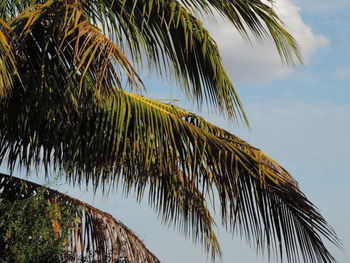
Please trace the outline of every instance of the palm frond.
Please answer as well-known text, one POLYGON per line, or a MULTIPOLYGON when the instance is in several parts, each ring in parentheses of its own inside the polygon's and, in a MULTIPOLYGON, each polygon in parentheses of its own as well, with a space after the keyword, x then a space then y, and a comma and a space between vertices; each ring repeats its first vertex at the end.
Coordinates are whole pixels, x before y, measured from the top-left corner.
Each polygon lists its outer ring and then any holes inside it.
MULTIPOLYGON (((65 169, 70 181, 77 184, 91 183, 96 187, 112 184, 121 184, 127 193, 135 191, 139 199, 144 198, 143 193, 150 187, 149 201, 165 217, 187 227, 183 229, 203 243, 207 250, 216 251, 216 243, 211 234, 212 219, 207 211, 205 200, 212 193, 214 206, 218 197, 222 221, 229 230, 240 233, 257 246, 257 250, 278 251, 290 262, 297 262, 300 256, 307 262, 334 262, 333 258, 323 244, 321 235, 337 245, 336 235, 310 201, 303 195, 294 179, 278 164, 263 153, 237 137, 213 125, 194 115, 174 106, 152 100, 126 92, 116 91, 106 108, 86 101, 81 102, 79 114, 73 111, 62 113, 60 106, 50 110, 50 115, 23 103, 17 102, 18 98, 13 97, 5 103, 6 107, 0 113, 1 118, 0 132, 3 136, 0 145, 0 160, 8 159, 9 167, 13 167, 16 163, 29 167, 33 164, 44 164, 47 170, 52 163, 54 169, 65 169), (34 115, 22 115, 28 110, 20 109, 17 114, 12 114, 14 105, 29 108, 34 115), (25 121, 18 120, 25 117, 25 121)), ((28 98, 30 94, 17 96, 28 98)))
POLYGON ((88 22, 78 1, 73 1, 72 5, 66 1, 58 1, 50 0, 40 4, 32 5, 18 15, 10 24, 20 44, 17 48, 19 54, 18 63, 23 65, 20 72, 29 87, 33 81, 43 87, 47 86, 58 89, 68 85, 71 89, 66 88, 66 92, 74 92, 81 93, 82 88, 93 89, 98 98, 107 94, 115 87, 122 89, 129 83, 129 87, 136 90, 143 88, 143 84, 137 73, 120 48, 111 41, 96 28, 88 22), (56 74, 58 70, 62 74, 56 74))
POLYGON ((153 103, 177 115, 193 125, 211 133, 223 140, 235 145, 257 161, 259 165, 259 176, 251 174, 250 178, 235 178, 233 188, 237 189, 231 197, 229 190, 226 196, 219 195, 221 207, 227 207, 222 212, 222 219, 227 218, 222 222, 234 231, 238 227, 240 233, 245 235, 248 240, 256 241, 258 251, 268 247, 268 252, 279 251, 281 257, 284 252, 289 262, 299 262, 302 258, 303 262, 333 262, 334 259, 322 243, 321 235, 339 247, 340 243, 332 229, 310 201, 304 195, 299 188, 297 183, 285 169, 261 151, 245 142, 241 139, 195 115, 178 108, 153 101, 153 103))
POLYGON ((282 61, 288 64, 292 64, 302 63, 302 57, 299 46, 293 37, 284 29, 284 25, 278 16, 274 9, 274 1, 270 0, 265 1, 257 0, 226 0, 222 1, 218 0, 187 0, 182 2, 184 2, 186 6, 195 12, 201 11, 212 16, 215 20, 212 10, 216 10, 221 16, 230 22, 241 34, 244 38, 249 39, 250 32, 259 40, 272 39, 281 57, 282 61))
POLYGON ((227 112, 229 116, 234 119, 240 117, 246 121, 245 115, 240 102, 229 79, 222 65, 217 46, 200 21, 193 14, 211 15, 214 9, 235 27, 247 39, 251 31, 259 40, 272 39, 283 61, 289 64, 295 64, 302 61, 298 45, 291 35, 284 29, 281 22, 271 6, 259 0, 209 0, 170 1, 158 0, 150 2, 121 0, 117 1, 107 0, 102 1, 94 0, 92 1, 83 1, 83 7, 89 17, 97 23, 101 23, 105 29, 119 41, 128 47, 138 64, 146 57, 149 64, 155 64, 161 73, 166 72, 167 76, 174 75, 175 79, 179 80, 187 95, 201 104, 205 100, 221 110, 227 112), (170 72, 163 70, 170 67, 170 72))
MULTIPOLYGON (((270 7, 259 0, 213 0, 155 1, 121 0, 69 0, 26 1, 11 0, 0 3, 0 11, 8 20, 13 47, 8 45, 8 38, 0 36, 0 61, 6 61, 6 67, 0 68, 2 79, 10 80, 2 90, 6 92, 11 91, 11 96, 0 96, 0 164, 6 160, 10 171, 17 166, 28 168, 44 166, 47 175, 49 170, 64 170, 72 184, 93 184, 95 188, 121 184, 127 194, 135 192, 139 200, 143 199, 147 190, 150 205, 154 207, 167 223, 173 222, 215 257, 221 253, 213 228, 215 224, 207 204, 208 198, 213 206, 220 205, 222 224, 234 233, 240 233, 257 246, 257 250, 277 251, 291 263, 302 259, 306 262, 335 262, 322 241, 322 236, 338 245, 336 235, 311 202, 303 195, 294 179, 277 163, 260 151, 237 137, 180 108, 122 91, 124 84, 128 82, 132 87, 142 86, 142 82, 124 53, 130 50, 134 62, 141 63, 145 60, 159 69, 169 68, 189 96, 200 103, 205 100, 227 113, 232 119, 245 117, 240 102, 222 65, 216 44, 194 14, 197 11, 210 14, 213 7, 244 35, 250 30, 259 38, 271 37, 284 60, 291 63, 300 58, 295 40, 281 27, 279 19, 270 7), (14 77, 9 69, 17 65, 18 77, 14 77), (16 62, 12 63, 11 50, 16 50, 16 62), (96 25, 101 26, 106 35, 97 29, 96 25), (15 9, 4 15, 11 6, 15 9), (107 36, 113 32, 112 42, 107 36), (98 99, 103 96, 103 103, 98 99)), ((84 238, 78 234, 77 242, 84 238)))
MULTIPOLYGON (((83 257, 89 255, 93 255, 98 262, 106 262, 107 255, 112 254, 111 261, 122 258, 127 262, 144 263, 159 263, 160 261, 147 249, 142 241, 127 227, 122 223, 113 218, 111 215, 69 196, 48 188, 44 188, 44 196, 48 201, 56 204, 63 209, 68 206, 74 209, 75 214, 80 218, 79 222, 71 222, 70 240, 67 244, 69 251, 77 258, 83 257)), ((0 197, 10 201, 26 198, 37 194, 43 186, 28 181, 4 174, 0 174, 0 197)))
POLYGON ((213 179, 213 186, 209 188, 216 188, 219 198, 223 223, 234 232, 238 227, 238 232, 244 235, 250 241, 256 244, 257 250, 262 251, 267 248, 269 254, 274 251, 279 251, 281 259, 285 256, 289 262, 298 262, 302 259, 306 262, 334 262, 334 259, 325 247, 321 238, 322 235, 336 245, 340 244, 334 232, 314 206, 299 189, 296 182, 285 169, 258 149, 245 142, 241 139, 218 127, 207 122, 202 118, 174 106, 130 94, 128 95, 155 107, 156 109, 173 114, 200 129, 213 135, 224 143, 229 143, 232 153, 239 155, 234 160, 227 158, 231 168, 224 168, 221 175, 209 174, 213 179), (255 165, 257 170, 252 169, 255 165))
POLYGON ((13 83, 13 79, 16 74, 16 68, 15 59, 9 36, 11 30, 9 26, 5 21, 0 18, 0 98, 6 96, 10 91, 12 87, 13 83))
POLYGON ((96 1, 82 1, 85 12, 96 24, 101 24, 117 42, 121 46, 130 51, 132 58, 138 65, 147 63, 148 68, 155 68, 159 74, 175 79, 183 89, 188 97, 200 105, 204 102, 211 104, 221 112, 226 112, 231 120, 243 119, 247 124, 247 120, 240 101, 232 84, 222 64, 217 45, 200 21, 186 8, 179 1, 154 1, 150 3, 142 1, 96 1))
MULTIPOLYGON (((108 31, 109 35, 119 44, 118 53, 123 55, 116 58, 120 64, 130 78, 132 84, 140 83, 138 76, 122 52, 129 50, 134 61, 139 65, 146 57, 149 66, 153 65, 157 68, 159 73, 176 77, 190 99, 197 101, 200 105, 205 101, 221 111, 226 112, 231 119, 242 119, 247 122, 241 103, 229 78, 223 67, 218 49, 214 41, 198 19, 192 14, 196 13, 211 14, 215 8, 220 14, 231 22, 245 37, 250 31, 260 39, 272 38, 282 59, 289 64, 301 59, 297 43, 282 26, 281 22, 272 8, 258 0, 229 0, 225 1, 211 0, 171 1, 157 0, 150 3, 136 0, 132 1, 121 0, 115 1, 110 0, 74 1, 58 0, 53 2, 58 6, 72 5, 84 9, 78 12, 96 25, 108 31)), ((13 13, 12 17, 16 17, 20 11, 31 4, 46 5, 49 1, 34 0, 25 2, 6 0, 2 6, 2 12, 13 13)), ((90 54, 108 54, 108 51, 101 53, 97 52, 93 45, 87 45, 88 49, 85 58, 90 54)), ((112 67, 108 67, 108 80, 120 80, 113 75, 112 67)), ((98 68, 107 70, 105 66, 96 65, 94 72, 98 68)), ((97 79, 98 86, 102 83, 97 79)), ((88 58, 86 62, 93 61, 88 58)), ((65 14, 60 14, 63 18, 65 14)))

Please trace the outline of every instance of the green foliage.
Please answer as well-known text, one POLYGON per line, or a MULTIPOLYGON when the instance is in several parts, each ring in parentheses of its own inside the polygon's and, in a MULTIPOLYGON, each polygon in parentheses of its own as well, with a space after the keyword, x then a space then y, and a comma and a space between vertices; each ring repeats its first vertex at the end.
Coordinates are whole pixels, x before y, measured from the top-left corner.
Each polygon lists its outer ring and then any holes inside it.
POLYGON ((138 262, 147 263, 160 263, 156 256, 151 253, 134 233, 122 223, 113 218, 110 214, 104 212, 74 198, 49 188, 45 188, 35 183, 0 173, 0 211, 2 215, 0 219, 1 232, 0 243, 1 247, 0 252, 2 256, 0 263, 5 262, 65 262, 116 263, 138 262))
MULTIPOLYGON (((212 16, 214 11, 223 17, 247 39, 252 34, 260 40, 272 39, 283 61, 290 64, 302 62, 297 43, 285 29, 270 4, 258 0, 3 0, 0 4, 0 63, 0 107, 0 164, 7 163, 7 168, 12 172, 16 166, 27 169, 42 168, 48 177, 50 171, 64 171, 67 179, 77 185, 92 184, 95 190, 99 187, 119 186, 128 194, 136 193, 138 201, 146 197, 166 223, 173 223, 196 242, 201 243, 213 259, 222 254, 214 229, 215 223, 209 206, 218 203, 221 223, 234 234, 240 234, 255 245, 258 251, 266 250, 269 255, 274 252, 289 262, 335 262, 333 258, 322 242, 322 235, 337 245, 337 236, 310 201, 303 195, 296 182, 286 170, 262 152, 235 136, 180 108, 127 92, 126 88, 140 92, 145 88, 137 69, 144 66, 176 81, 190 100, 198 104, 207 103, 232 120, 247 121, 243 108, 221 60, 219 50, 214 40, 198 18, 198 14, 212 16)), ((3 203, 5 234, 2 241, 10 256, 37 262, 46 255, 52 255, 51 260, 59 259, 67 233, 65 229, 59 239, 55 239, 50 226, 57 213, 49 203, 42 206, 31 202, 40 202, 39 194, 33 199, 11 200, 11 205, 3 203), (24 245, 8 247, 13 240, 24 245)), ((72 231, 71 251, 80 246, 82 255, 97 252, 97 258, 103 263, 111 250, 120 252, 124 244, 128 253, 122 253, 129 261, 141 263, 160 262, 130 230, 108 214, 72 198, 51 190, 48 200, 56 199, 64 204, 83 205, 84 209, 75 211, 82 220, 81 228, 72 231), (101 254, 95 250, 103 246, 101 254)), ((12 180, 5 176, 0 185, 5 193, 16 195, 19 180, 12 180)), ((65 214, 61 212, 61 220, 65 220, 65 214)), ((34 193, 37 186, 30 184, 34 193)))
POLYGON ((0 198, 0 263, 11 262, 21 263, 40 262, 61 262, 68 254, 65 249, 68 240, 69 228, 76 218, 68 207, 62 208, 46 200, 41 192, 37 194, 23 199, 12 200, 8 200, 4 198, 0 198), (54 223, 59 229, 59 233, 54 232, 54 223))

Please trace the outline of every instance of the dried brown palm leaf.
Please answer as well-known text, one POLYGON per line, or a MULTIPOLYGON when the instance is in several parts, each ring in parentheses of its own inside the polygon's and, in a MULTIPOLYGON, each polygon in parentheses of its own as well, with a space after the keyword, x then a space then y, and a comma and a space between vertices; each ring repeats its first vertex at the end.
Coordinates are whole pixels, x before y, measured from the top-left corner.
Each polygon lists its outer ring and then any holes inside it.
MULTIPOLYGON (((72 222, 71 226, 69 243, 67 243, 68 249, 77 259, 91 254, 97 262, 105 262, 110 254, 112 262, 122 259, 127 262, 144 263, 159 263, 160 261, 147 249, 142 241, 137 237, 133 231, 120 222, 114 219, 111 215, 93 207, 79 200, 59 192, 28 181, 4 174, 0 174, 0 197, 10 201, 26 198, 36 194, 41 190, 47 200, 62 208, 69 206, 76 214, 81 219, 76 222, 72 222)), ((60 230, 58 222, 52 222, 53 230, 58 234, 60 230)))

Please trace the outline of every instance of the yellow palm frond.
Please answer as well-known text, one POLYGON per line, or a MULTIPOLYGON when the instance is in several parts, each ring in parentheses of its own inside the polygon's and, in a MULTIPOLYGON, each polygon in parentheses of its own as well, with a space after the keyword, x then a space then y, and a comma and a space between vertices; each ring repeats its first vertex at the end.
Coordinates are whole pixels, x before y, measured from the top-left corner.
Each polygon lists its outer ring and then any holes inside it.
POLYGON ((12 47, 10 40, 9 34, 11 30, 9 26, 5 21, 0 18, 0 98, 5 97, 11 90, 13 83, 13 79, 16 74, 16 68, 15 59, 12 47))

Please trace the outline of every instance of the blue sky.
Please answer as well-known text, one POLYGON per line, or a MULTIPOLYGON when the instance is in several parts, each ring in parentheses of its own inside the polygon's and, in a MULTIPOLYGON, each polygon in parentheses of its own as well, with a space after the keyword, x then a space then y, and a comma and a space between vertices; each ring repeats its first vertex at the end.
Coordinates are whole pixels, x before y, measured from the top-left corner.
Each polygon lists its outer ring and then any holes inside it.
MULTIPOLYGON (((330 246, 339 263, 350 263, 350 229, 348 225, 350 221, 350 167, 349 163, 350 151, 350 84, 350 4, 349 0, 337 0, 333 1, 323 0, 276 0, 276 4, 282 17, 301 45, 305 59, 305 66, 294 69, 281 65, 277 54, 269 44, 257 46, 253 49, 246 43, 241 41, 236 33, 232 31, 222 22, 218 25, 208 25, 221 49, 224 62, 246 109, 252 128, 238 127, 227 122, 225 118, 210 114, 204 107, 200 113, 209 120, 233 132, 257 147, 282 164, 296 178, 305 194, 312 200, 343 241, 343 252, 330 246)), ((58 189, 89 202, 110 213, 134 230, 144 241, 149 248, 164 262, 175 263, 205 262, 206 258, 201 248, 182 237, 174 228, 161 225, 155 213, 148 207, 146 202, 138 205, 132 197, 126 200, 119 194, 112 194, 108 198, 97 195, 94 199, 91 193, 66 187, 62 184, 58 189)), ((223 263, 235 262, 244 263, 267 262, 266 258, 259 256, 241 239, 227 234, 219 226, 218 231, 224 254, 223 263)), ((177 98, 181 100, 178 104, 190 110, 200 112, 186 101, 177 88, 163 81, 148 77, 145 83, 150 87, 148 95, 154 98, 177 98)))

